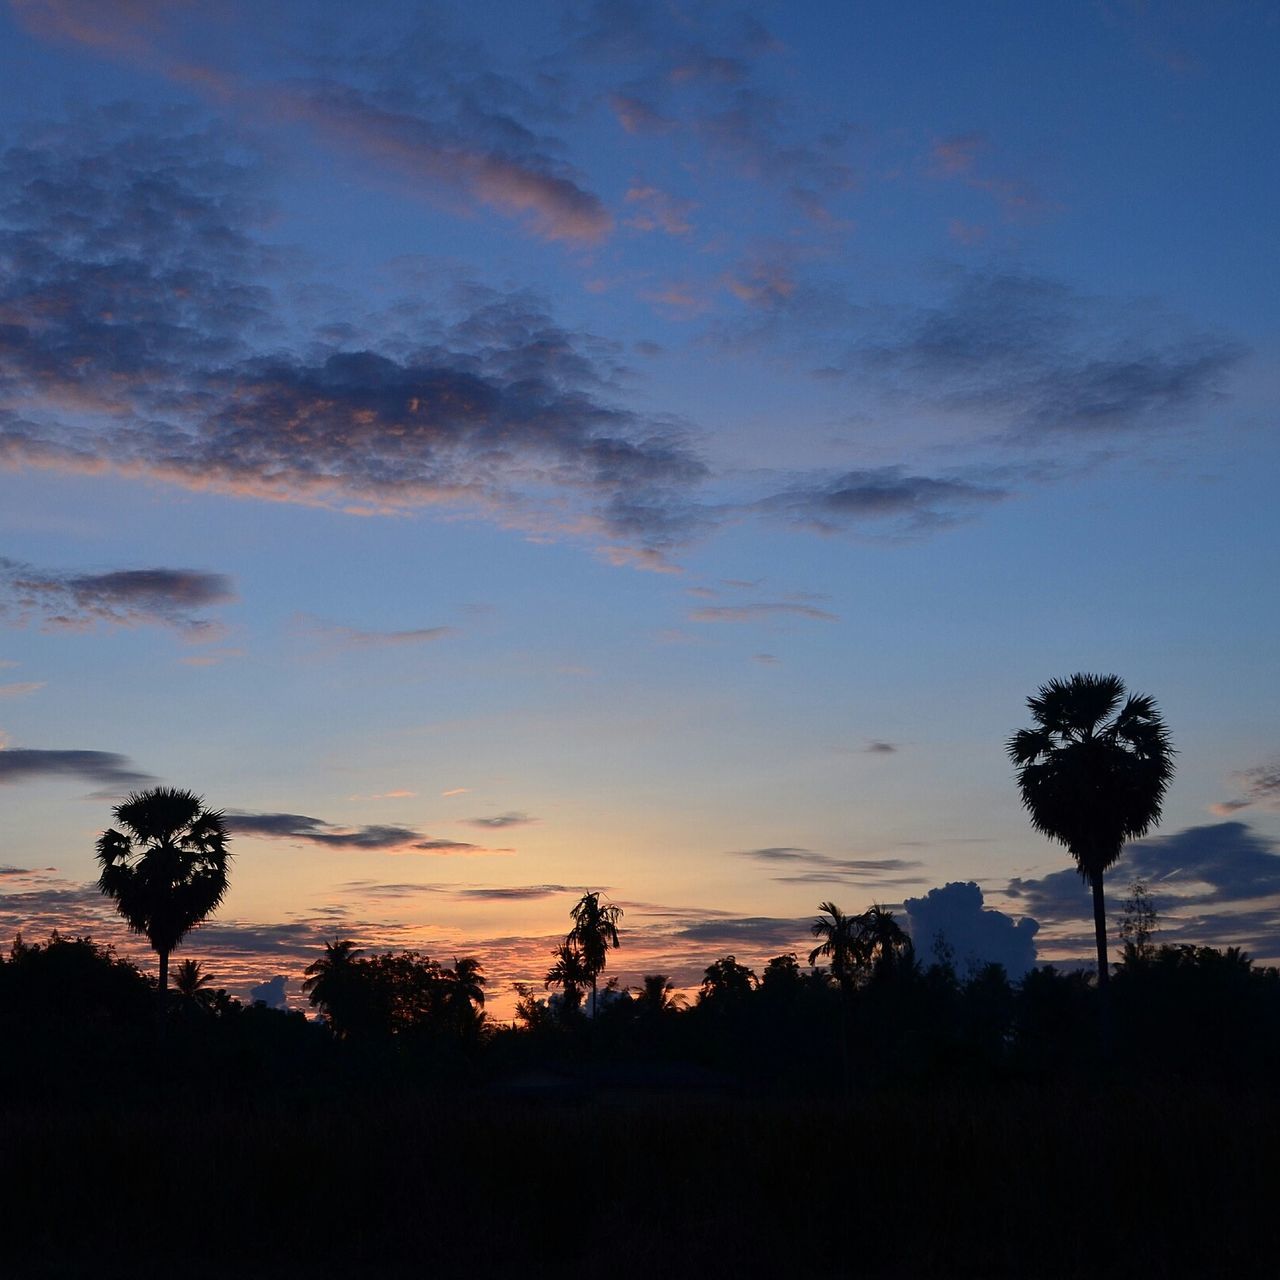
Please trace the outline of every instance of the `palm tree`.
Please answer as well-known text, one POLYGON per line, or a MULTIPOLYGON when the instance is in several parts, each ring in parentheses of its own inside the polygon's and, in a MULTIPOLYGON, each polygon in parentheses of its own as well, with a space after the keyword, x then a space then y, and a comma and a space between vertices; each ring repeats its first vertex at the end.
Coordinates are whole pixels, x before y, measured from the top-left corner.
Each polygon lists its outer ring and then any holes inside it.
POLYGON ((213 976, 204 970, 200 961, 188 958, 178 965, 175 973, 173 985, 175 990, 184 1000, 194 1004, 203 1003, 212 993, 205 990, 214 982, 213 976))
POLYGON ((668 975, 664 974, 643 975, 641 992, 636 996, 636 1006, 642 1015, 648 1017, 656 1017, 676 1012, 683 1002, 683 997, 675 993, 675 986, 668 975))
POLYGON ((849 917, 833 902, 820 903, 821 913, 811 926, 811 935, 824 940, 809 953, 809 965, 814 966, 819 958, 830 958, 832 975, 846 994, 851 990, 856 969, 861 961, 861 917, 849 917))
POLYGON ((1018 731, 1007 743, 1007 753, 1015 766, 1022 799, 1034 828, 1065 846, 1092 887, 1099 987, 1104 991, 1109 977, 1103 874, 1119 857, 1125 841, 1142 837, 1160 818, 1163 798, 1174 771, 1174 750, 1152 697, 1128 695, 1119 676, 1077 674, 1066 680, 1051 680, 1026 702, 1036 726, 1018 731))
POLYGON ((876 903, 856 919, 858 927, 858 954, 860 962, 873 968, 874 974, 888 976, 897 970, 899 962, 910 959, 913 952, 912 940, 896 921, 892 912, 891 913, 876 903))
POLYGON ((131 930, 146 936, 159 958, 159 995, 161 1011, 167 1002, 169 957, 185 935, 217 908, 226 893, 229 857, 222 812, 205 809, 203 798, 187 790, 160 787, 129 795, 112 813, 124 830, 108 829, 97 840, 97 855, 101 868, 97 888, 111 899, 131 930))
POLYGON ((560 986, 562 990, 562 1006, 567 1016, 571 1017, 579 1011, 585 987, 591 983, 592 976, 580 950, 567 939, 557 950, 552 952, 555 962, 544 978, 544 987, 560 986))
POLYGON ((624 913, 617 905, 601 906, 599 892, 586 892, 570 913, 573 925, 565 940, 567 945, 578 950, 587 973, 592 994, 591 1011, 594 1020, 596 1013, 598 975, 605 969, 608 949, 620 947, 617 923, 624 913))
POLYGON ((306 968, 302 990, 308 994, 309 1004, 321 1010, 336 1038, 343 1039, 348 1036, 355 1011, 353 1007, 359 973, 356 966, 364 963, 358 959, 363 953, 351 939, 326 941, 324 955, 306 968))

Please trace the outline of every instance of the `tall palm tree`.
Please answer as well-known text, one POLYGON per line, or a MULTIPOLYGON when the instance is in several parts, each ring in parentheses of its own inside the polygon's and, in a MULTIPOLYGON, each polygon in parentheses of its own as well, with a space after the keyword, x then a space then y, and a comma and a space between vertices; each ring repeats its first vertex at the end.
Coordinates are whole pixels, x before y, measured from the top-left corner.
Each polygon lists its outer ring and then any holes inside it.
POLYGON ((1109 971, 1103 879, 1104 872, 1118 859, 1125 841, 1142 837, 1159 820, 1164 796, 1174 771, 1174 750, 1152 697, 1127 693, 1119 676, 1076 673, 1067 680, 1051 680, 1026 702, 1036 724, 1013 735, 1007 743, 1007 753, 1015 766, 1022 799, 1034 828, 1066 847, 1092 888, 1099 988, 1105 990, 1109 971))
POLYGON ((185 935, 217 908, 227 891, 229 854, 222 812, 205 809, 203 798, 187 790, 160 787, 130 795, 112 811, 123 832, 111 827, 97 840, 97 855, 101 869, 97 888, 111 899, 131 930, 146 936, 159 958, 159 998, 162 1011, 167 1002, 169 957, 185 935))
POLYGON ((655 1017, 676 1012, 683 1002, 683 997, 676 993, 674 984, 667 974, 651 974, 643 976, 641 989, 636 998, 636 1005, 642 1016, 655 1017))
POLYGON ((624 913, 617 905, 600 905, 600 892, 586 892, 570 913, 573 924, 565 940, 567 945, 578 950, 588 975, 592 996, 591 1008, 593 1020, 596 1014, 598 975, 606 968, 607 950, 621 946, 617 923, 624 913))

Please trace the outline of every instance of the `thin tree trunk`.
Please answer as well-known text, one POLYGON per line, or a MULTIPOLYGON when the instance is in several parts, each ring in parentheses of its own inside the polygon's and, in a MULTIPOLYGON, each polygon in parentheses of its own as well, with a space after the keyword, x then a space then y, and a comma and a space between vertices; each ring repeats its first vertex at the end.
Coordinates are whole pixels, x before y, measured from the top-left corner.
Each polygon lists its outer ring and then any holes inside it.
POLYGON ((169 980, 169 953, 166 949, 159 952, 158 1018, 162 1029, 166 1020, 169 980))
POLYGON ((1104 990, 1107 986, 1109 979, 1109 968, 1103 880, 1101 872, 1096 872, 1091 875, 1095 931, 1096 937, 1099 991, 1104 990))
POLYGON ((1109 966, 1103 879, 1101 871, 1091 874, 1098 967, 1099 1024, 1101 1053, 1104 1063, 1110 1062, 1112 1054, 1112 1037, 1109 980, 1109 966))

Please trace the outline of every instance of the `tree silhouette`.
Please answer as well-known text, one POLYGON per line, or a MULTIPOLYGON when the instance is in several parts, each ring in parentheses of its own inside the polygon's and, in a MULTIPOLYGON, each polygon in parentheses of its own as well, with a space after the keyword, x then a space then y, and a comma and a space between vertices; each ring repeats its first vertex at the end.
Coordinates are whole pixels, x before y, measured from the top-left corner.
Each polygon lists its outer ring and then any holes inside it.
POLYGON ((200 961, 193 959, 188 959, 181 962, 175 971, 173 984, 174 989, 183 1000, 193 1005, 202 1004, 212 993, 206 990, 214 981, 213 976, 205 971, 200 961))
POLYGON ((652 1018, 677 1012, 683 1002, 683 997, 675 993, 675 986, 667 974, 653 974, 643 976, 641 989, 635 998, 637 1009, 642 1016, 652 1018))
POLYGON ((347 1039, 358 1016, 359 990, 358 958, 362 953, 354 941, 349 939, 339 940, 325 943, 324 955, 306 968, 302 990, 307 994, 311 1006, 320 1009, 336 1039, 347 1039))
POLYGON ((758 983, 753 970, 737 962, 735 955, 728 955, 712 963, 706 970, 699 990, 698 1001, 700 1005, 737 1003, 752 993, 758 983))
POLYGON ((578 1013, 586 987, 592 983, 592 975, 580 950, 567 939, 557 950, 552 952, 555 962, 544 978, 544 987, 548 989, 558 985, 562 991, 562 1008, 566 1017, 571 1018, 578 1013))
POLYGON ((1173 773, 1173 747, 1152 697, 1129 694, 1117 675, 1076 674, 1065 681, 1053 679, 1026 701, 1036 726, 1018 731, 1007 743, 1007 753, 1015 766, 1022 799, 1034 828, 1067 847, 1092 889, 1099 985, 1104 990, 1109 979, 1103 874, 1119 858, 1124 841, 1141 837, 1160 819, 1163 797, 1173 773))
POLYGON ((877 976, 889 976, 896 972, 902 962, 908 961, 913 953, 912 941, 895 919, 893 913, 874 903, 866 912, 855 918, 857 937, 854 951, 859 963, 870 967, 877 976))
POLYGON ((860 917, 848 916, 832 902, 822 902, 820 906, 820 915, 811 926, 812 936, 824 940, 809 953, 809 965, 814 966, 819 958, 830 958, 831 972, 846 996, 851 992, 855 975, 861 961, 860 948, 862 944, 860 917))
POLYGON ((221 812, 204 809, 204 799, 187 790, 156 788, 129 795, 112 813, 125 830, 107 829, 97 841, 97 854, 101 869, 97 887, 112 900, 132 931, 146 936, 159 958, 159 997, 161 1011, 167 1002, 169 957, 185 935, 217 908, 226 893, 228 865, 227 836, 221 812))
POLYGON ((623 915, 622 909, 615 905, 601 906, 599 892, 586 892, 570 912, 573 924, 566 938, 566 945, 578 951, 587 974, 592 996, 591 1007, 593 1020, 596 1014, 598 976, 605 969, 608 948, 618 948, 620 944, 617 922, 623 915))

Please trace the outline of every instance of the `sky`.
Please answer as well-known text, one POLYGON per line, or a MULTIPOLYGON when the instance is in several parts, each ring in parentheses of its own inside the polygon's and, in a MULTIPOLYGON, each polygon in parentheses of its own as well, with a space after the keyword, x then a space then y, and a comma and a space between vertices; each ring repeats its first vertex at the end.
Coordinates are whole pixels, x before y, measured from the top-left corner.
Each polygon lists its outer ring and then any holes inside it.
POLYGON ((191 788, 227 814, 235 863, 225 905, 183 945, 237 995, 290 993, 325 939, 483 959, 499 1016, 517 980, 539 983, 576 897, 597 889, 626 912, 606 977, 666 971, 687 987, 721 954, 752 965, 807 946, 818 903, 892 906, 925 946, 941 929, 963 961, 1072 962, 1092 954, 1090 899, 1066 852, 1030 829, 1004 748, 1040 683, 1078 671, 1112 672, 1157 700, 1179 754, 1161 825, 1109 873, 1115 909, 1136 875, 1149 881, 1167 941, 1233 945, 1280 963, 1280 559, 1277 252, 1280 7, 1273 3, 697 3, 384 4, 11 0, 0 4, 0 936, 87 933, 151 964, 95 890, 94 842, 126 792, 160 783, 191 788))

